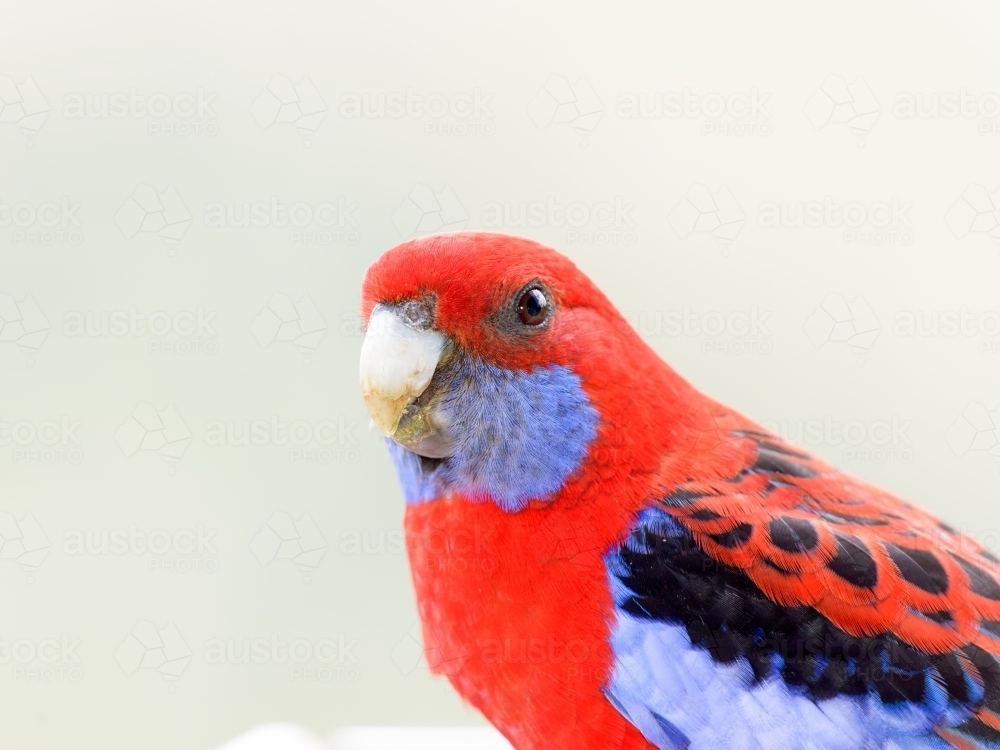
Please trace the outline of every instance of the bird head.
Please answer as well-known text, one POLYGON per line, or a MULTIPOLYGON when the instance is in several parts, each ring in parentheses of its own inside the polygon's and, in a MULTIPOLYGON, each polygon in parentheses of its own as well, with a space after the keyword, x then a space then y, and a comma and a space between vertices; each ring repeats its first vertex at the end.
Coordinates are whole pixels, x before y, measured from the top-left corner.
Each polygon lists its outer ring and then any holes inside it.
POLYGON ((509 511, 553 497, 576 472, 614 412, 614 394, 639 398, 649 384, 641 376, 651 353, 598 288, 567 258, 531 240, 496 234, 458 233, 411 240, 386 252, 367 270, 362 289, 362 314, 366 328, 360 363, 362 394, 373 421, 388 441, 409 502, 420 502, 452 491, 476 499, 490 499, 509 511))

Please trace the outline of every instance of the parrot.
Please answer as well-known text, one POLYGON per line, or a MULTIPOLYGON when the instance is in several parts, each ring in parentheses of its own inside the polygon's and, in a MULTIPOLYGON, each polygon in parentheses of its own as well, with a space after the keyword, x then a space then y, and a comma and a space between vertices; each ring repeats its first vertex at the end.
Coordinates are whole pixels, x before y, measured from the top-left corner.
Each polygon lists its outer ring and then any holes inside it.
POLYGON ((364 332, 360 355, 361 391, 374 426, 382 433, 405 500, 404 533, 427 663, 519 750, 549 748, 617 750, 927 750, 1000 748, 1000 561, 985 547, 919 507, 831 465, 700 392, 660 358, 602 292, 569 258, 533 240, 496 233, 457 232, 410 239, 378 256, 363 276, 360 309, 364 332))

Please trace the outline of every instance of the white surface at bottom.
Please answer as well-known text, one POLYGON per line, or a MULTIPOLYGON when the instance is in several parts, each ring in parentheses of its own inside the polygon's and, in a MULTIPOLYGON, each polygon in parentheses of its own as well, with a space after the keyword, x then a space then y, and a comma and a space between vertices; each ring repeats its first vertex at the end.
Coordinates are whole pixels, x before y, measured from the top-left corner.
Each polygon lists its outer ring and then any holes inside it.
POLYGON ((336 731, 327 743, 297 725, 274 723, 260 726, 220 746, 215 750, 513 750, 508 741, 496 730, 488 727, 349 727, 336 731))

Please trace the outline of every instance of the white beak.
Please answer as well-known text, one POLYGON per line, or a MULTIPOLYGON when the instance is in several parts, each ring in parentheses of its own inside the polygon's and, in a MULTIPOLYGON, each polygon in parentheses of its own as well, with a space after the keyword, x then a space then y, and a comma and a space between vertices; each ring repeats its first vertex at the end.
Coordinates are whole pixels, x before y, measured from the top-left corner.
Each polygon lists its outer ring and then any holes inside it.
POLYGON ((377 307, 370 318, 367 333, 361 349, 360 374, 363 396, 373 421, 386 436, 392 437, 407 406, 422 394, 429 385, 442 355, 446 340, 442 333, 434 329, 418 330, 407 325, 390 309, 377 307))

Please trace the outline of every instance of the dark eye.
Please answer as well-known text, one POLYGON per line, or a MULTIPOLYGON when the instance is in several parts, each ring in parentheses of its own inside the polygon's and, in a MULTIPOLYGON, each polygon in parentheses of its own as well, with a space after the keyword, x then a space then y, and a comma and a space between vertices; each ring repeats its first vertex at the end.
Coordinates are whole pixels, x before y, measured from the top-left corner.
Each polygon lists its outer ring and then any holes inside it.
POLYGON ((537 326, 545 322, 549 312, 549 303, 545 295, 540 289, 534 288, 523 293, 518 302, 517 307, 518 316, 523 325, 537 326))

